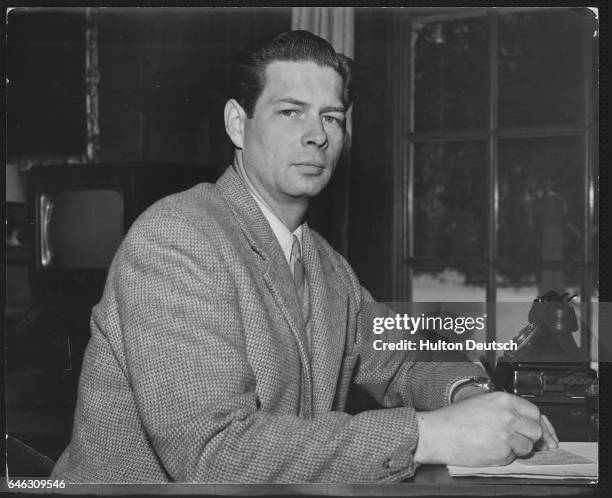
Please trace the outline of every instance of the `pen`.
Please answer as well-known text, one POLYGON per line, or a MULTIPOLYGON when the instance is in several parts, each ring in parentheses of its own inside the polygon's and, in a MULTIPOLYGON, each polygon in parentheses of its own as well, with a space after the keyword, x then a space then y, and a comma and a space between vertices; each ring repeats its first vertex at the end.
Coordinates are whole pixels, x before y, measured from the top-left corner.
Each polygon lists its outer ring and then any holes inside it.
POLYGON ((495 391, 501 391, 508 392, 503 388, 502 384, 497 377, 491 365, 488 361, 484 355, 483 355, 478 358, 489 378, 492 386, 495 391))

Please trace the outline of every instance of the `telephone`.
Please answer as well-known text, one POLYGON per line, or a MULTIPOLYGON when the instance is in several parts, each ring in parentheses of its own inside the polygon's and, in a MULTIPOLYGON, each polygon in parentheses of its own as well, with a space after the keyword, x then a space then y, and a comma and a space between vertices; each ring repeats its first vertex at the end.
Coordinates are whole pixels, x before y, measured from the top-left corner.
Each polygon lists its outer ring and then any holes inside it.
POLYGON ((550 291, 535 299, 528 315, 528 325, 521 329, 514 339, 518 350, 506 352, 497 362, 496 373, 505 389, 516 394, 532 396, 542 396, 548 393, 564 393, 570 397, 584 395, 585 390, 597 376, 584 359, 571 334, 580 328, 576 314, 570 303, 575 296, 571 296, 567 293, 560 295, 556 292, 550 291))

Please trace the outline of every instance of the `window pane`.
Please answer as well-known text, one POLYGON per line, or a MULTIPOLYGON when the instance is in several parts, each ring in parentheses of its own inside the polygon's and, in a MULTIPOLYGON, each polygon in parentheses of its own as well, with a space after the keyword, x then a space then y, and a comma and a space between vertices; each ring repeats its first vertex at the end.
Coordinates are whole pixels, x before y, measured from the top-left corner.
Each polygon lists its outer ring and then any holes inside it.
POLYGON ((583 270, 579 267, 571 269, 562 268, 558 269, 545 268, 534 266, 527 266, 501 265, 497 273, 497 302, 518 302, 531 303, 536 297, 544 294, 550 290, 562 294, 566 292, 570 295, 579 294, 583 270))
POLYGON ((445 258, 456 257, 480 257, 485 254, 486 196, 486 144, 482 142, 448 142, 415 144, 414 197, 414 255, 421 256, 445 258))
POLYGON ((429 23, 415 27, 417 38, 415 46, 414 85, 415 131, 445 130, 486 127, 487 120, 488 70, 487 45, 488 36, 486 17, 429 23))
POLYGON ((552 9, 544 11, 518 13, 499 16, 499 121, 502 126, 515 125, 531 125, 579 123, 583 115, 583 81, 585 74, 583 63, 583 46, 592 33, 585 29, 585 17, 569 9, 552 9))
POLYGON ((462 267, 449 264, 434 267, 418 268, 413 269, 413 301, 434 303, 441 302, 486 302, 486 273, 484 269, 479 267, 462 267))
POLYGON ((534 138, 499 141, 499 185, 498 252, 501 257, 526 258, 538 260, 561 261, 580 259, 582 252, 582 230, 584 202, 583 181, 584 163, 582 151, 582 140, 578 137, 561 137, 557 138, 534 138))

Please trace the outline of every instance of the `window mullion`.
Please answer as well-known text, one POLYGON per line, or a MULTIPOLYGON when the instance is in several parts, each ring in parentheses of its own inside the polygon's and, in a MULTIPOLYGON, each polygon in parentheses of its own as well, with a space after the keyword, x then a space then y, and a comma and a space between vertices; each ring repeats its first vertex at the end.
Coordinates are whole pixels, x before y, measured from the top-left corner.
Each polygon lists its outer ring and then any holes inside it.
POLYGON ((407 136, 413 131, 414 85, 414 42, 412 34, 412 19, 408 16, 399 16, 394 21, 390 39, 397 40, 394 56, 388 59, 388 73, 391 79, 395 78, 396 84, 391 94, 391 115, 393 124, 392 151, 392 162, 394 183, 393 230, 391 254, 393 271, 392 284, 392 294, 399 300, 412 300, 412 273, 405 263, 406 258, 411 255, 414 236, 412 196, 412 176, 413 164, 412 143, 407 136), (402 61, 398 69, 397 60, 402 61))
MULTIPOLYGON (((425 132, 417 132, 408 134, 409 139, 416 142, 422 142, 480 140, 487 140, 492 132, 500 139, 513 138, 527 138, 573 136, 580 136, 584 134, 585 130, 585 126, 581 124, 579 125, 556 125, 520 126, 500 127, 499 125, 491 131, 488 127, 484 129, 460 130, 448 130, 425 132)), ((587 129, 596 131, 596 126, 588 126, 587 129)))
MULTIPOLYGON (((496 277, 497 231, 498 207, 498 171, 497 137, 495 132, 498 126, 498 16, 496 11, 492 9, 488 12, 489 30, 488 73, 489 78, 488 127, 489 134, 488 141, 488 178, 487 209, 488 213, 487 240, 487 283, 486 294, 487 302, 493 303, 497 300, 496 277)), ((496 339, 496 318, 494 309, 489 309, 488 314, 488 322, 491 326, 487 327, 487 340, 492 341, 496 339)), ((492 350, 487 353, 489 361, 494 361, 496 356, 492 350)))

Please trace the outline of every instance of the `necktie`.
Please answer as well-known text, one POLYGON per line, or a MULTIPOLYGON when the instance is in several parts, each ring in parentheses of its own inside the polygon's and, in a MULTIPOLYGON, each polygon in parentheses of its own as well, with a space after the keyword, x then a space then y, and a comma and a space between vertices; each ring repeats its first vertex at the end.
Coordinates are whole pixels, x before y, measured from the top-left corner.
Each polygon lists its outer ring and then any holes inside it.
POLYGON ((303 315, 306 320, 308 319, 309 310, 308 295, 307 297, 306 285, 305 270, 301 255, 301 249, 299 240, 296 235, 293 235, 293 240, 290 258, 290 261, 293 272, 293 276, 296 289, 302 309, 303 315))
POLYGON ((301 250, 299 241, 296 235, 293 235, 293 240, 290 258, 293 272, 294 281, 298 295, 303 302, 305 282, 304 267, 301 256, 301 250))

